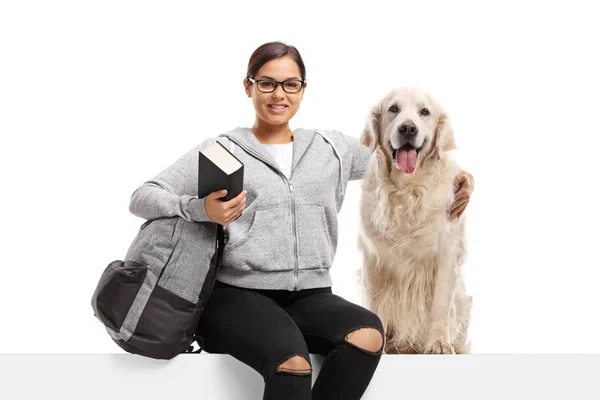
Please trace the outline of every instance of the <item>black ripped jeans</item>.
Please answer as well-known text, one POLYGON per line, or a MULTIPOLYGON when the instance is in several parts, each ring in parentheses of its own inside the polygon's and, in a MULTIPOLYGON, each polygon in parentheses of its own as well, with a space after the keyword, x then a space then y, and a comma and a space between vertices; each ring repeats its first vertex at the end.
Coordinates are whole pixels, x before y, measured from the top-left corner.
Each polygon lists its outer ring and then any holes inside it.
POLYGON ((382 351, 372 352, 360 348, 345 340, 348 333, 361 328, 375 328, 383 335, 383 325, 377 315, 332 293, 331 288, 317 288, 298 291, 245 289, 222 283, 217 281, 198 326, 197 332, 204 340, 205 350, 209 353, 222 353, 229 354, 258 371, 265 380, 264 400, 282 399, 291 400, 344 400, 361 399, 379 363, 382 351), (295 356, 303 356, 310 363, 309 352, 326 356, 311 392, 311 374, 277 370, 279 365, 289 358, 295 356))

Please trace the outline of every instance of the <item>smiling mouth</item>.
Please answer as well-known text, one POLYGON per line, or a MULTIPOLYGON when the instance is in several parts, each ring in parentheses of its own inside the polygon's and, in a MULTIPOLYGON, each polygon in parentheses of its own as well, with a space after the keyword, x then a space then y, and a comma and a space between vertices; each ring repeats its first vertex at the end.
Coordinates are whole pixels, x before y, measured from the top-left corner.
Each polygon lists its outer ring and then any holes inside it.
POLYGON ((283 105, 269 104, 268 107, 269 107, 276 110, 282 110, 288 107, 287 105, 283 105))
POLYGON ((400 169, 403 173, 411 174, 415 171, 418 156, 420 152, 426 144, 426 139, 418 149, 409 143, 404 144, 403 146, 397 149, 393 147, 391 143, 389 143, 392 154, 395 168, 400 169))

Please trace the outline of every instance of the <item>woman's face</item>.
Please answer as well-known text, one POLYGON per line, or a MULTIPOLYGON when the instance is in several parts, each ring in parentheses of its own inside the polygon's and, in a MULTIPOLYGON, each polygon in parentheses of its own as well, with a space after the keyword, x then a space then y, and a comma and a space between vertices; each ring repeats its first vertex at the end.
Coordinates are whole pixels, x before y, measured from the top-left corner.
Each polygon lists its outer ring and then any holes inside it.
MULTIPOLYGON (((247 95, 252 98, 253 104, 256 111, 256 117, 265 123, 272 125, 285 125, 295 115, 300 105, 306 85, 297 93, 288 93, 283 90, 282 85, 277 85, 275 91, 271 93, 263 93, 258 90, 257 85, 244 78, 244 85, 247 95)), ((302 79, 299 67, 293 59, 287 56, 284 56, 270 61, 264 64, 252 78, 256 80, 261 80, 268 79, 280 82, 292 79, 298 80, 302 79)))

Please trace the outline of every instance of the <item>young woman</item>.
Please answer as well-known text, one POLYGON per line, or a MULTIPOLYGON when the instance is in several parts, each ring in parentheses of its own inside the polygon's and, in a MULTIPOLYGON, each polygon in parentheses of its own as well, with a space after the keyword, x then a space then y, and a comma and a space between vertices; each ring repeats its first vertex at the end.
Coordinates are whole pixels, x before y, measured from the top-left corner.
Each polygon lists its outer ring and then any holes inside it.
MULTIPOLYGON (((152 183, 169 192, 170 200, 155 191, 155 203, 189 221, 218 223, 226 227, 228 238, 221 267, 211 296, 197 328, 197 334, 203 338, 205 350, 210 353, 226 353, 249 365, 264 377, 264 399, 303 399, 324 400, 361 398, 373 376, 382 354, 384 332, 381 320, 373 313, 332 293, 330 272, 338 240, 337 219, 348 180, 362 179, 371 152, 356 139, 336 131, 290 130, 289 121, 297 112, 307 86, 305 66, 296 48, 279 42, 271 42, 258 47, 250 58, 244 88, 256 111, 256 120, 251 128, 240 128, 204 141, 159 175, 152 183), (213 145, 217 140, 232 151, 244 165, 244 192, 229 201, 222 201, 225 191, 214 192, 202 199, 193 196, 196 187, 198 151, 213 145), (322 354, 326 357, 312 391, 310 353, 322 354)), ((467 204, 473 187, 473 178, 464 171, 457 179, 459 187, 449 218, 460 216, 467 204)))

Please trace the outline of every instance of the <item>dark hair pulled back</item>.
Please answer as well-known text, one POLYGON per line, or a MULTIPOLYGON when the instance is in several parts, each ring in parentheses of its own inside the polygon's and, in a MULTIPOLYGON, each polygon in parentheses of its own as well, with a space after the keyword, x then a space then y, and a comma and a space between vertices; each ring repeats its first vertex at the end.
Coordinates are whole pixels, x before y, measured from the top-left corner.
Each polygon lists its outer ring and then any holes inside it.
POLYGON ((266 43, 258 47, 252 54, 249 60, 247 72, 247 77, 254 78, 259 69, 265 64, 271 60, 286 56, 291 57, 297 64, 300 70, 302 80, 306 79, 306 72, 304 64, 299 52, 296 47, 277 41, 266 43))

